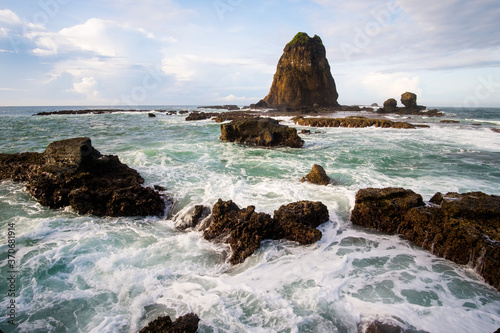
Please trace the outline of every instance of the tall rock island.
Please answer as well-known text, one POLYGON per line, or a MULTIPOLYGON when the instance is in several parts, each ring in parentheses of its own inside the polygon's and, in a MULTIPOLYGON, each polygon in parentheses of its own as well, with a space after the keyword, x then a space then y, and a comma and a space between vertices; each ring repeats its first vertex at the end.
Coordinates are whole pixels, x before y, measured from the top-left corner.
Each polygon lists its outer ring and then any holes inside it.
POLYGON ((331 73, 324 46, 320 37, 316 35, 312 38, 305 33, 300 32, 284 47, 284 52, 279 61, 269 94, 264 99, 268 106, 287 106, 291 107, 312 106, 316 104, 320 106, 340 106, 337 102, 338 96, 334 79, 331 73))

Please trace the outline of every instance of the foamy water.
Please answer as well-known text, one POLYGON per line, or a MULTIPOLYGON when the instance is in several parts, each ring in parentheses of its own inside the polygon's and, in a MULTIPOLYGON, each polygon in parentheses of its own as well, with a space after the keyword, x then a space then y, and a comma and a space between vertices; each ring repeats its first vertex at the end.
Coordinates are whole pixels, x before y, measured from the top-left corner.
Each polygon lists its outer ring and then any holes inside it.
MULTIPOLYGON (((304 149, 278 148, 269 149, 219 142, 220 125, 210 121, 185 122, 183 116, 167 116, 159 112, 156 118, 148 118, 146 114, 125 113, 104 115, 31 117, 28 110, 3 110, 0 135, 1 152, 41 151, 54 140, 87 135, 101 153, 118 155, 121 161, 138 170, 149 185, 160 184, 176 202, 169 218, 104 218, 77 215, 70 210, 51 210, 37 204, 24 190, 24 185, 8 181, 0 183, 0 251, 6 259, 8 224, 15 224, 18 268, 16 330, 9 324, 6 310, 11 298, 2 292, 0 298, 0 329, 9 332, 136 332, 150 321, 165 314, 174 318, 192 311, 201 318, 199 332, 357 332, 360 325, 376 319, 395 323, 411 331, 444 332, 493 332, 500 327, 500 293, 487 285, 470 269, 436 257, 398 237, 353 226, 349 220, 356 191, 365 187, 403 186, 422 194, 427 201, 436 191, 479 191, 499 195, 500 181, 500 136, 489 128, 498 128, 499 111, 491 110, 480 117, 470 111, 450 110, 461 124, 441 124, 438 119, 410 119, 429 124, 430 128, 411 130, 371 128, 324 128, 311 130, 320 133, 302 136, 305 141, 304 149), (282 205, 299 200, 322 201, 329 209, 330 221, 320 226, 323 236, 319 243, 304 247, 287 241, 264 241, 259 250, 242 264, 232 267, 226 263, 229 248, 205 241, 200 231, 182 232, 175 229, 174 220, 198 204, 213 205, 219 198, 235 201, 241 207, 255 205, 257 211, 271 214, 282 205), (315 163, 322 165, 338 185, 319 186, 299 182, 315 163), (473 125, 470 119, 484 120, 482 126, 473 125)), ((4 258, 0 264, 1 277, 7 276, 7 263, 4 258)), ((284 123, 294 127, 289 118, 282 117, 284 123)), ((6 280, 2 279, 0 289, 6 290, 6 280)))

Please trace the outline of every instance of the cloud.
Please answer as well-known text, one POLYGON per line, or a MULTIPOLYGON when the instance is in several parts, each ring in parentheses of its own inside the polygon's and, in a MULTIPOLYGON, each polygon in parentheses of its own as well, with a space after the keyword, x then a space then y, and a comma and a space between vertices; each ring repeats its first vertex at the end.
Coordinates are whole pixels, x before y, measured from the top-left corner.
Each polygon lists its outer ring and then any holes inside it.
POLYGON ((98 91, 96 88, 98 83, 96 79, 93 77, 83 77, 81 81, 82 82, 77 82, 73 83, 73 91, 82 94, 86 95, 88 98, 93 99, 99 95, 98 91))
POLYGON ((395 97, 400 96, 403 92, 408 91, 415 93, 419 96, 422 92, 420 85, 420 80, 419 76, 405 76, 401 73, 391 74, 371 73, 362 77, 362 83, 366 89, 373 92, 377 95, 382 96, 395 97))
POLYGON ((0 22, 5 24, 12 25, 20 25, 23 23, 16 13, 8 9, 3 9, 1 10, 0 11, 0 22))

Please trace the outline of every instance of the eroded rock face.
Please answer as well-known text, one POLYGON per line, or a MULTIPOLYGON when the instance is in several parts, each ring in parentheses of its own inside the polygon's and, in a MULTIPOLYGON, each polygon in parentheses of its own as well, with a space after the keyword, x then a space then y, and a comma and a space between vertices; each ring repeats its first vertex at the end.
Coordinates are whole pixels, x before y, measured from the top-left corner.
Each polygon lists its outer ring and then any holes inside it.
POLYGON ((59 208, 70 206, 77 212, 81 214, 91 214, 101 216, 134 216, 163 215, 165 210, 165 198, 157 191, 151 188, 143 187, 144 180, 137 171, 120 162, 117 156, 109 155, 103 156, 93 147, 89 138, 84 137, 58 141, 51 143, 43 153, 0 154, 0 179, 10 179, 18 181, 26 181, 26 188, 40 204, 53 208, 59 208))
POLYGON ((277 120, 270 118, 238 118, 229 123, 225 124, 221 124, 221 135, 220 140, 268 147, 275 146, 286 146, 294 148, 301 148, 303 145, 303 140, 299 137, 295 128, 291 128, 287 126, 279 124, 277 120))
POLYGON ((369 188, 358 191, 355 206, 351 215, 351 221, 356 224, 375 229, 392 233, 396 233, 439 256, 460 264, 470 264, 490 284, 500 290, 500 197, 477 192, 461 194, 455 193, 442 194, 438 192, 431 200, 432 206, 425 206, 421 196, 412 191, 399 188, 392 188, 378 189, 369 188))
POLYGON ((194 313, 190 313, 180 317, 173 323, 169 316, 160 317, 157 319, 151 322, 145 327, 138 332, 141 333, 196 333, 198 329, 198 324, 200 320, 198 316, 194 313))
POLYGON ((407 108, 416 108, 417 106, 417 95, 413 93, 409 92, 406 92, 401 95, 401 103, 407 108))
POLYGON ((273 218, 268 214, 255 212, 255 207, 251 206, 241 209, 232 201, 224 201, 219 199, 213 208, 212 223, 204 232, 204 238, 208 240, 226 243, 230 245, 232 252, 229 262, 233 264, 241 263, 259 248, 262 240, 269 239, 285 239, 298 242, 303 245, 311 244, 321 239, 322 233, 316 227, 329 220, 328 210, 321 202, 299 202, 280 207, 273 218))
POLYGON ((318 105, 319 106, 338 106, 337 100, 338 96, 335 84, 326 55, 326 51, 321 39, 318 35, 311 38, 305 33, 300 32, 285 46, 283 54, 280 59, 277 68, 269 94, 263 100, 266 104, 272 107, 277 106, 289 106, 293 107, 318 105))
POLYGON ((327 185, 331 183, 331 180, 326 173, 323 167, 319 165, 315 164, 314 164, 311 171, 303 178, 302 177, 302 182, 306 181, 314 184, 323 185, 327 185))

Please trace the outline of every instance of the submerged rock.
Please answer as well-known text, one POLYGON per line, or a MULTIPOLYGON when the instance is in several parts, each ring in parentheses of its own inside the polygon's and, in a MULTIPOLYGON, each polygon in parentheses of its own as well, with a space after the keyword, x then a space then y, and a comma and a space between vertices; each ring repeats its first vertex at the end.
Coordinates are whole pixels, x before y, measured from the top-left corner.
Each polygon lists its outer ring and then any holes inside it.
POLYGON ((314 184, 323 185, 327 185, 331 183, 331 179, 327 175, 323 167, 319 165, 315 164, 314 164, 311 171, 304 177, 302 178, 302 182, 306 181, 314 184))
POLYGON ((390 188, 380 189, 368 188, 357 191, 355 205, 351 215, 351 221, 355 224, 387 232, 398 234, 436 255, 463 265, 467 264, 474 268, 487 282, 496 288, 500 290, 500 197, 477 192, 472 192, 463 194, 453 193, 442 194, 437 192, 430 201, 432 205, 425 206, 421 196, 412 191, 399 188, 390 188))
POLYGON ((198 324, 200 320, 196 314, 192 313, 187 314, 178 318, 174 323, 169 316, 160 317, 157 319, 151 322, 145 327, 138 332, 141 333, 196 333, 198 329, 198 324))
POLYGON ((285 47, 282 55, 278 63, 271 88, 269 93, 263 100, 266 106, 289 106, 293 107, 306 106, 338 106, 338 95, 335 84, 326 55, 326 51, 321 39, 318 35, 311 38, 305 33, 299 32, 285 47))
POLYGON ((302 116, 298 116, 291 119, 295 122, 294 123, 302 126, 323 127, 355 127, 357 128, 374 126, 376 127, 389 128, 393 128, 414 129, 417 128, 413 125, 405 122, 394 122, 386 119, 364 118, 366 117, 355 116, 343 118, 338 118, 316 117, 306 118, 302 116))
POLYGON ((233 264, 241 263, 259 248, 262 240, 269 239, 284 239, 297 242, 303 245, 311 244, 321 239, 322 233, 316 227, 329 220, 328 209, 321 203, 304 201, 283 206, 275 212, 274 219, 268 214, 255 212, 255 207, 251 206, 241 209, 232 201, 224 201, 219 199, 212 209, 212 223, 204 232, 204 238, 208 240, 226 243, 230 245, 232 252, 229 262, 233 264))
POLYGON ((143 187, 144 180, 137 171, 120 162, 117 156, 100 154, 92 145, 90 139, 85 137, 52 142, 43 153, 0 154, 0 179, 11 179, 17 181, 26 181, 26 188, 40 204, 53 208, 59 208, 70 206, 78 213, 102 216, 135 216, 162 215, 165 211, 165 197, 152 188, 143 187))
POLYGON ((227 124, 221 124, 221 135, 220 140, 225 141, 250 144, 255 145, 268 147, 277 146, 286 146, 294 148, 301 148, 304 142, 298 135, 296 129, 280 124, 277 120, 270 118, 238 118, 227 124))

